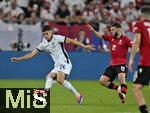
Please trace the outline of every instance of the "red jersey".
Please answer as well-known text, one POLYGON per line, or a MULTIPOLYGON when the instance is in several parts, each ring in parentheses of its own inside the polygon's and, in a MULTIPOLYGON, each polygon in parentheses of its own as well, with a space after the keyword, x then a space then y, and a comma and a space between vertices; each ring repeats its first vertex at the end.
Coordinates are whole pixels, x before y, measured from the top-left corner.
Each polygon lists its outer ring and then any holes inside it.
POLYGON ((133 28, 134 26, 133 32, 136 33, 140 33, 141 35, 141 43, 139 48, 140 52, 140 54, 139 65, 144 66, 150 66, 150 21, 149 21, 143 20, 145 21, 139 21, 135 22, 133 28))
POLYGON ((110 56, 111 54, 110 58, 111 57, 110 61, 110 65, 115 65, 126 64, 127 62, 127 58, 128 48, 132 46, 132 41, 126 36, 121 35, 121 37, 117 39, 114 39, 112 35, 104 35, 103 38, 108 41, 109 41, 110 47, 110 56))

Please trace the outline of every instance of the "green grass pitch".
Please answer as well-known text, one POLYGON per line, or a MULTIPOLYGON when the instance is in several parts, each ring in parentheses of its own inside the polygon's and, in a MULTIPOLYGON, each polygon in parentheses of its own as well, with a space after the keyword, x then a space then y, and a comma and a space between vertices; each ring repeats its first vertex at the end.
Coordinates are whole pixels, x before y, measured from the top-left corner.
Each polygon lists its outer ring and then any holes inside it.
MULTIPOLYGON (((125 104, 121 104, 121 103, 117 94, 115 91, 107 89, 99 85, 98 81, 71 81, 71 82, 76 89, 84 95, 83 105, 79 105, 76 103, 76 99, 74 95, 70 92, 64 88, 57 84, 55 84, 53 88, 51 90, 51 113, 140 113, 135 103, 132 92, 132 83, 130 82, 128 82, 128 92, 125 104)), ((44 85, 44 80, 0 80, 0 88, 35 88, 37 87, 42 88, 44 85)), ((144 93, 145 98, 149 108, 150 110, 150 87, 145 87, 143 91, 144 93)))

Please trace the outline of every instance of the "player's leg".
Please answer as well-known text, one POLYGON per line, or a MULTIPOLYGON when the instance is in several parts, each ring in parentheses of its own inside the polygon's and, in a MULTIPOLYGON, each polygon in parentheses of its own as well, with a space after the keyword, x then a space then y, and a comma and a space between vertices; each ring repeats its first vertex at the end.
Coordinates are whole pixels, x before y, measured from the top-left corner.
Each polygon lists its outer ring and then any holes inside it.
POLYGON ((127 73, 128 70, 126 65, 119 65, 115 67, 116 72, 118 76, 118 79, 121 85, 120 85, 118 89, 118 93, 122 103, 126 102, 125 101, 125 97, 127 92, 127 87, 125 77, 126 79, 127 73))
POLYGON ((125 79, 126 75, 126 73, 119 73, 118 75, 118 79, 120 82, 121 86, 119 86, 118 90, 119 96, 123 104, 125 102, 125 98, 127 91, 127 87, 125 79))
POLYGON ((138 66, 137 72, 138 73, 134 75, 134 79, 133 90, 134 97, 136 101, 140 111, 142 112, 140 113, 148 113, 147 105, 146 105, 144 97, 142 93, 142 90, 145 85, 149 85, 150 79, 150 74, 149 76, 150 71, 150 67, 148 67, 138 66))
POLYGON ((48 91, 49 91, 49 90, 55 82, 55 78, 57 78, 57 74, 55 73, 50 72, 47 76, 46 79, 45 86, 45 90, 48 91))
POLYGON ((80 92, 79 94, 77 91, 72 85, 69 81, 65 80, 66 76, 67 75, 63 72, 59 71, 57 74, 57 79, 58 83, 62 85, 66 88, 70 90, 72 92, 77 96, 80 96, 80 92))
POLYGON ((80 105, 82 102, 83 97, 82 96, 73 86, 69 81, 65 80, 66 76, 67 75, 63 72, 59 71, 57 74, 57 80, 60 85, 62 85, 70 91, 76 96, 77 100, 77 101, 80 105))
POLYGON ((117 90, 118 89, 118 85, 117 85, 112 82, 111 81, 109 77, 105 75, 102 75, 99 81, 102 86, 103 84, 103 86, 108 88, 111 89, 117 90))
POLYGON ((34 95, 34 99, 39 100, 40 100, 40 101, 44 99, 45 101, 45 97, 43 96, 46 92, 47 94, 49 90, 55 82, 56 81, 52 80, 56 78, 56 73, 54 73, 50 72, 47 76, 46 79, 45 86, 44 90, 35 89, 34 91, 35 97, 34 95))
POLYGON ((133 84, 133 92, 135 100, 136 101, 140 111, 142 112, 140 113, 148 113, 147 107, 145 101, 144 97, 142 93, 142 91, 143 85, 141 84, 133 84))
POLYGON ((105 72, 104 73, 101 77, 99 81, 99 83, 105 87, 108 87, 106 88, 117 90, 118 89, 118 85, 117 85, 112 82, 115 78, 116 77, 113 67, 109 66, 111 67, 106 68, 105 72))

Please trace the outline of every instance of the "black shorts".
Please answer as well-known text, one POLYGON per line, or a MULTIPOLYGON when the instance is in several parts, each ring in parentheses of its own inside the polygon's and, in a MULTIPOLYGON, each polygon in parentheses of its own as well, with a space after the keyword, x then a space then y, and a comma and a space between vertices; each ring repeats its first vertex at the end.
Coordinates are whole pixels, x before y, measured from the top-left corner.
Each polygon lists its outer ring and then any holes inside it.
POLYGON ((128 70, 126 65, 124 63, 123 65, 119 65, 111 66, 107 67, 103 75, 104 75, 110 78, 110 81, 112 81, 117 77, 119 73, 125 73, 127 75, 128 70))
POLYGON ((150 79, 150 66, 138 66, 137 69, 137 74, 134 75, 134 81, 133 79, 134 84, 140 84, 145 85, 149 85, 150 79))

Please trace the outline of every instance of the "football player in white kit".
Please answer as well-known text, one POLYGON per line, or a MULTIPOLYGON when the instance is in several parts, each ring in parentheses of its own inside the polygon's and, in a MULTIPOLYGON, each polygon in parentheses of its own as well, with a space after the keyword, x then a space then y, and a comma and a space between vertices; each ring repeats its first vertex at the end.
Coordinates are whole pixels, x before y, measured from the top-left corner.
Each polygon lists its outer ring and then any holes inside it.
POLYGON ((64 48, 64 43, 70 43, 75 45, 80 46, 88 50, 88 51, 92 51, 96 49, 90 45, 85 45, 82 43, 78 41, 74 40, 70 38, 66 38, 65 36, 59 35, 55 35, 53 34, 53 30, 50 26, 46 25, 42 28, 43 38, 43 40, 42 41, 36 49, 29 53, 21 57, 16 58, 16 57, 11 58, 12 63, 13 62, 16 62, 28 59, 33 57, 37 55, 40 51, 44 51, 48 52, 51 56, 55 63, 54 65, 54 69, 52 69, 52 70, 47 76, 45 84, 45 90, 48 91, 52 86, 55 80, 61 85, 63 86, 75 94, 78 104, 81 104, 82 102, 83 97, 82 96, 71 84, 70 82, 66 80, 66 77, 69 75, 72 68, 72 65, 67 53, 65 49, 64 48))

